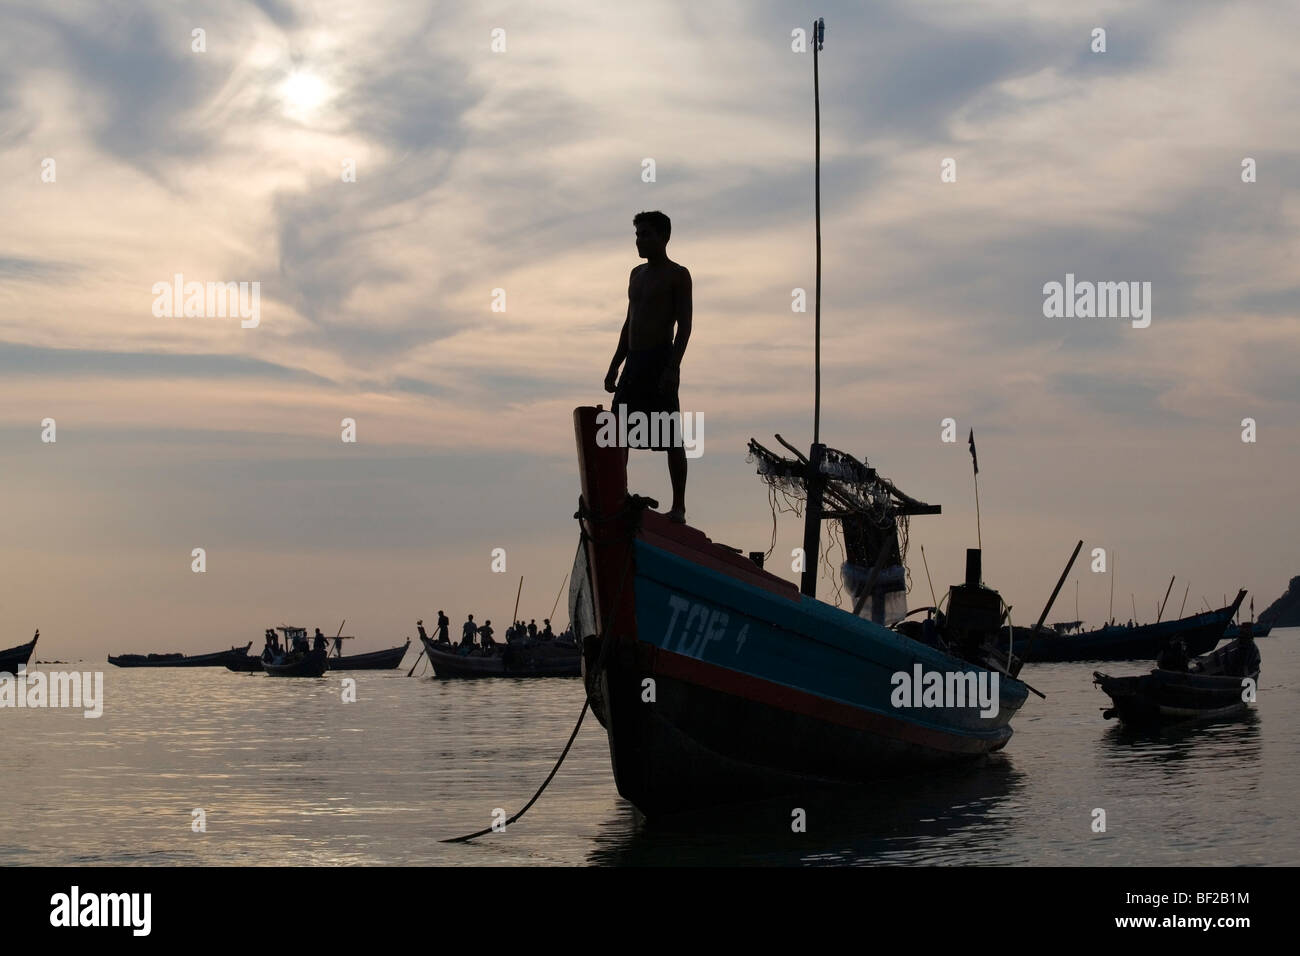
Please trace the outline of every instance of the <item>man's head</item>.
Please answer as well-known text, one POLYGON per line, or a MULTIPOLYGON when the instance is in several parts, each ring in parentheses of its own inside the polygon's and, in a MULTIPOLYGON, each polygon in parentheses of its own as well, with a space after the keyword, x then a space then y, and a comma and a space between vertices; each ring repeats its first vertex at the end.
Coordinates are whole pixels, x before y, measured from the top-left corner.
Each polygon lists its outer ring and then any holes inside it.
POLYGON ((634 216, 633 222, 636 232, 636 243, 639 256, 643 258, 650 258, 663 255, 671 233, 671 222, 668 216, 659 211, 643 211, 634 216))

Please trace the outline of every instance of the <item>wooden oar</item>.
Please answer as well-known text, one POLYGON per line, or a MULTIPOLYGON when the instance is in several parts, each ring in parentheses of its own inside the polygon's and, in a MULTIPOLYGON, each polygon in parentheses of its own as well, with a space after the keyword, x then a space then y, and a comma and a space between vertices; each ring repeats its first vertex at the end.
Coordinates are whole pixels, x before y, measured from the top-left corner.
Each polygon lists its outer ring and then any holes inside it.
MULTIPOLYGON (((406 675, 409 678, 413 673, 420 660, 424 660, 427 659, 427 651, 422 639, 420 647, 420 652, 419 656, 406 675)), ((417 626, 422 626, 422 620, 417 622, 417 626)))

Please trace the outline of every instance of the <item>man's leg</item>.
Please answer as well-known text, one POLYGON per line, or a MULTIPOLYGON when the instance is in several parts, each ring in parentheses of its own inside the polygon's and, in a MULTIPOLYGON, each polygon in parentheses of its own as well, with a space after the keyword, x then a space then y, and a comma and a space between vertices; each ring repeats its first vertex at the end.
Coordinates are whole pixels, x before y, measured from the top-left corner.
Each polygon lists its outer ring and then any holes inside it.
POLYGON ((672 506, 668 516, 673 519, 684 522, 685 518, 685 508, 684 499, 687 474, 687 460, 685 447, 681 445, 675 445, 667 449, 668 465, 672 490, 672 506))

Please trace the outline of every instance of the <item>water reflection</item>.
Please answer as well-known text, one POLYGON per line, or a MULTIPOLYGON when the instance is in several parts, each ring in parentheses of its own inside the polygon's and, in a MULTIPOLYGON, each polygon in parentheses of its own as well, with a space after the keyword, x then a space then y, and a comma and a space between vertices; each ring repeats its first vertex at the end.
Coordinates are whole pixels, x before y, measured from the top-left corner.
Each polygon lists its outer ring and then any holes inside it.
POLYGON ((650 824, 628 802, 620 800, 614 815, 602 825, 586 861, 598 865, 795 865, 887 863, 908 862, 919 856, 932 863, 971 862, 970 854, 1000 838, 1026 777, 1002 754, 974 766, 938 769, 925 775, 883 781, 866 789, 826 790, 650 824), (792 831, 792 810, 797 807, 806 811, 807 832, 792 831))

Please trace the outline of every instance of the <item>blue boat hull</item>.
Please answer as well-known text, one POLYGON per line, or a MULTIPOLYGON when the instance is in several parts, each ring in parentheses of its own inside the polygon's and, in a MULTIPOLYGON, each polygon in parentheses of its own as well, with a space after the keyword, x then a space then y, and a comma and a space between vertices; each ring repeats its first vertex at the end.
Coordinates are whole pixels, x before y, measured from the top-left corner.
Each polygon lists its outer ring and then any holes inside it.
POLYGON ((996 708, 919 706, 916 700, 899 703, 899 673, 969 674, 991 686, 994 673, 801 594, 792 586, 689 527, 672 524, 654 512, 627 507, 624 472, 592 445, 585 452, 619 474, 584 473, 584 542, 575 565, 570 615, 584 637, 583 671, 595 714, 607 730, 615 778, 620 793, 650 818, 805 791, 811 786, 863 784, 937 763, 976 758, 1003 748, 1011 737, 1010 721, 1027 696, 1025 684, 998 674, 996 708))

